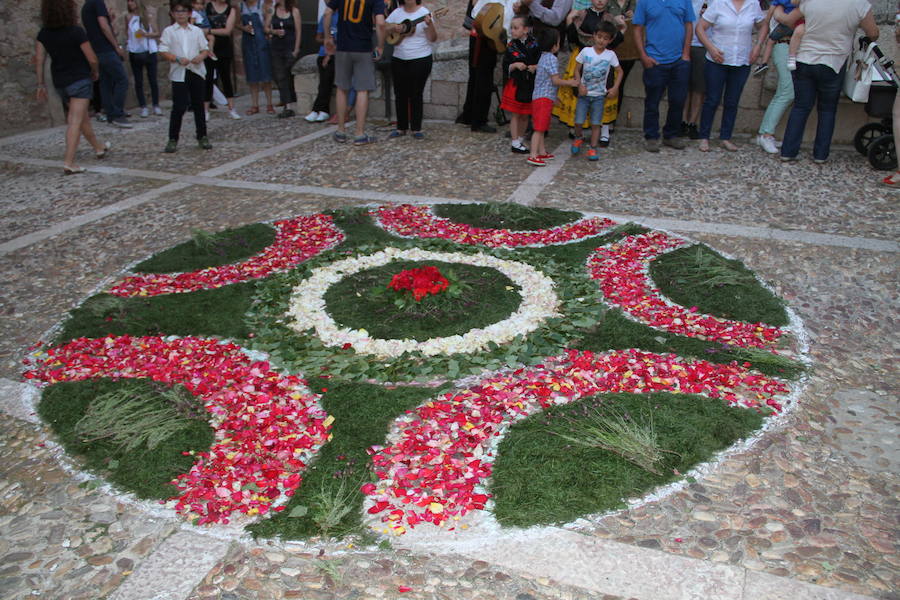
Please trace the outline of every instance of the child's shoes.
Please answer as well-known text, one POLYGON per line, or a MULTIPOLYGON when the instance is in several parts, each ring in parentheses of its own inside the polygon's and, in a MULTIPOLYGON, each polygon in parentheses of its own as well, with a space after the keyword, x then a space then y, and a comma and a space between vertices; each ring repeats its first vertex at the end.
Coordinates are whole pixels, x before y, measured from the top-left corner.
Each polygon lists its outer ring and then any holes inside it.
POLYGON ((530 157, 525 161, 529 164, 534 166, 541 167, 546 166, 546 162, 539 157, 530 157))
POLYGON ((599 159, 599 155, 597 149, 594 147, 590 147, 587 152, 587 159, 591 161, 598 161, 599 159))
POLYGON ((575 138, 571 145, 570 150, 572 155, 576 155, 581 151, 581 147, 584 143, 584 138, 575 138))
POLYGON ((518 139, 514 139, 511 144, 511 152, 521 154, 529 153, 529 149, 518 139))

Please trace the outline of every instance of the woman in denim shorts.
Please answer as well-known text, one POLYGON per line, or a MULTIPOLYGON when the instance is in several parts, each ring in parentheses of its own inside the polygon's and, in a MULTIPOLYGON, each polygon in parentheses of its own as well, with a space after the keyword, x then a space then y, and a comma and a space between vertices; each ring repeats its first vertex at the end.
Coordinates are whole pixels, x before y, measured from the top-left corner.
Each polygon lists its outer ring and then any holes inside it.
POLYGON ((51 72, 53 84, 67 109, 66 150, 64 160, 64 174, 69 175, 84 172, 84 168, 75 165, 75 155, 81 135, 90 143, 99 159, 104 158, 110 147, 110 143, 101 144, 94 134, 88 114, 88 106, 93 94, 93 81, 98 80, 98 60, 83 29, 77 25, 75 0, 42 0, 41 17, 43 26, 37 35, 36 54, 37 98, 41 102, 48 100, 44 80, 44 64, 47 53, 51 58, 51 72))

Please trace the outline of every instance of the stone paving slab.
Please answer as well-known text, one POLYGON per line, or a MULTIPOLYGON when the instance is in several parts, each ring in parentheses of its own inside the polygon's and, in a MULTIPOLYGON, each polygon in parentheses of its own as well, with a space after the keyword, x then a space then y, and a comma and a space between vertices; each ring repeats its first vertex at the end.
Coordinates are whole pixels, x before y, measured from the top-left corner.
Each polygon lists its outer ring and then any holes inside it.
POLYGON ((613 144, 597 163, 590 163, 580 156, 570 158, 554 181, 544 189, 534 205, 565 204, 575 209, 702 221, 859 236, 888 240, 900 239, 900 215, 897 192, 876 183, 884 176, 871 169, 863 157, 851 149, 835 149, 825 167, 806 161, 785 165, 745 139, 741 140, 741 151, 734 153, 719 150, 708 153, 700 153, 693 141, 685 152, 664 148, 654 161, 641 148, 640 134, 633 130, 615 134, 613 144))
POLYGON ((162 185, 157 181, 125 176, 111 178, 98 174, 88 173, 78 177, 64 177, 61 167, 50 171, 46 167, 0 162, 0 185, 4 191, 0 199, 0 243, 40 230, 48 226, 48 216, 54 220, 60 220, 85 213, 97 208, 112 204, 162 185), (30 198, 29 202, 21 202, 24 197, 30 198))
POLYGON ((58 449, 45 443, 49 433, 44 427, 9 418, 0 419, 0 572, 0 596, 7 600, 24 600, 28 598, 64 598, 68 600, 92 600, 105 596, 117 588, 176 526, 171 520, 159 519, 140 512, 99 490, 91 490, 81 485, 58 465, 58 449))
MULTIPOLYGON (((467 127, 441 122, 426 122, 423 129, 428 137, 422 142, 408 137, 391 140, 385 138, 390 130, 377 120, 379 126, 375 133, 378 141, 370 146, 355 147, 351 144, 338 144, 329 138, 319 139, 302 151, 287 151, 268 160, 228 173, 228 177, 247 180, 344 188, 348 187, 404 194, 438 196, 482 201, 507 197, 533 169, 523 158, 510 152, 508 139, 501 136, 473 133, 467 127)), ((562 128, 556 128, 558 138, 565 135, 562 128)))

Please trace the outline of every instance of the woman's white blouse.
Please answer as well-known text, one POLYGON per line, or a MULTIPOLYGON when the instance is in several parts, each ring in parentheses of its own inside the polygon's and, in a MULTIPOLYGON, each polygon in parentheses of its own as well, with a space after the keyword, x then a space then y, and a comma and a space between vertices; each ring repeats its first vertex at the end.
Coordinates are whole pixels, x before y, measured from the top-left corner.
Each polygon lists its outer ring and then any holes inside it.
MULTIPOLYGON (((735 8, 733 0, 712 0, 702 18, 710 24, 707 30, 707 35, 712 43, 724 53, 724 65, 741 66, 750 64, 749 58, 752 47, 752 35, 755 25, 764 19, 765 15, 761 9, 758 0, 745 0, 739 12, 735 8)), ((707 51, 706 58, 712 61, 712 57, 707 51)))
POLYGON ((144 37, 138 38, 136 35, 137 31, 141 29, 140 19, 138 15, 133 15, 129 18, 128 25, 128 33, 127 50, 131 53, 140 53, 145 52, 156 53, 158 49, 156 40, 151 38, 144 37))

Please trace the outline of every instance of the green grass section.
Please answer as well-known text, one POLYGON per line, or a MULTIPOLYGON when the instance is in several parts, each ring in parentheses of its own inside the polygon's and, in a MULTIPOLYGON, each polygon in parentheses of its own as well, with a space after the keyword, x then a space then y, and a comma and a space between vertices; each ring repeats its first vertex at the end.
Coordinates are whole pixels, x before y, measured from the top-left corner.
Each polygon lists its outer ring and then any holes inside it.
POLYGON ((588 257, 599 247, 613 242, 630 235, 636 235, 647 232, 647 228, 631 223, 627 223, 617 227, 604 235, 572 243, 534 248, 528 248, 531 252, 545 256, 554 260, 574 266, 584 267, 588 257))
POLYGON ((505 229, 524 231, 550 228, 575 221, 584 216, 578 211, 565 211, 549 208, 529 207, 513 203, 485 203, 481 204, 437 204, 433 208, 436 215, 460 223, 482 228, 505 229))
POLYGON ((677 249, 658 258, 650 263, 650 275, 662 293, 675 302, 687 307, 697 306, 700 311, 721 317, 753 323, 760 322, 776 326, 788 325, 789 321, 782 301, 759 283, 753 273, 739 261, 726 259, 706 246, 700 244, 677 249))
POLYGON ((375 225, 366 207, 356 207, 335 211, 325 211, 333 217, 335 225, 345 233, 345 241, 336 248, 343 250, 350 249, 360 246, 376 243, 390 243, 405 239, 397 236, 393 236, 381 228, 375 225))
MULTIPOLYGON (((85 468, 101 475, 109 481, 145 499, 165 499, 177 494, 178 490, 168 483, 176 476, 189 470, 194 461, 193 457, 181 455, 184 450, 205 451, 213 443, 213 432, 206 420, 188 419, 188 427, 163 441, 152 452, 143 447, 127 452, 107 439, 84 443, 75 432, 75 425, 84 415, 91 402, 99 396, 127 387, 140 393, 157 395, 161 404, 167 401, 159 393, 163 386, 146 380, 128 380, 116 381, 104 379, 61 383, 50 386, 44 390, 38 409, 40 417, 51 426, 59 440, 68 453, 81 457, 85 468)), ((204 412, 201 403, 196 401, 197 410, 204 412)))
POLYGON ((339 325, 355 329, 366 329, 373 337, 388 339, 412 339, 423 341, 431 338, 461 335, 474 328, 481 328, 506 318, 518 308, 521 302, 518 287, 507 277, 495 269, 440 261, 394 261, 385 265, 359 272, 331 286, 325 295, 326 310, 339 325), (450 287, 434 296, 429 295, 418 302, 413 301, 410 292, 403 294, 410 299, 401 309, 394 303, 401 293, 386 288, 394 275, 404 270, 426 266, 434 266, 451 282, 450 287))
POLYGON ((404 412, 440 393, 434 389, 408 388, 386 389, 378 385, 344 383, 329 381, 323 402, 326 411, 335 418, 332 430, 333 439, 324 446, 304 477, 301 487, 289 502, 285 510, 248 528, 255 537, 302 538, 322 534, 321 526, 317 523, 324 508, 322 498, 334 493, 343 485, 345 490, 353 489, 347 501, 353 507, 332 531, 330 535, 341 535, 360 530, 363 494, 358 490, 362 483, 376 480, 370 469, 371 462, 365 450, 370 446, 383 444, 390 423, 404 412), (306 510, 303 516, 290 517, 292 512, 303 513, 303 506, 306 510))
POLYGON ((149 297, 122 298, 106 294, 100 294, 90 298, 77 308, 71 311, 54 343, 60 344, 78 337, 102 337, 110 334, 119 335, 192 335, 239 339, 246 338, 250 330, 243 320, 255 293, 256 282, 245 282, 214 289, 181 294, 171 294, 149 297))
POLYGON ((215 233, 195 231, 192 240, 178 245, 161 252, 135 266, 133 271, 145 273, 162 273, 185 272, 237 262, 257 254, 275 241, 275 228, 262 223, 248 225, 215 233))
POLYGON ((583 399, 569 405, 554 407, 515 424, 501 443, 494 467, 491 491, 494 495, 496 517, 503 526, 524 526, 569 522, 580 516, 624 507, 623 499, 644 494, 650 489, 678 479, 673 469, 683 473, 761 426, 762 416, 749 409, 728 407, 722 402, 701 397, 676 394, 610 394, 583 399), (655 475, 609 451, 573 444, 556 434, 568 434, 573 423, 583 419, 593 410, 618 412, 646 425, 651 421, 661 448, 668 451, 659 465, 662 475, 655 475))

